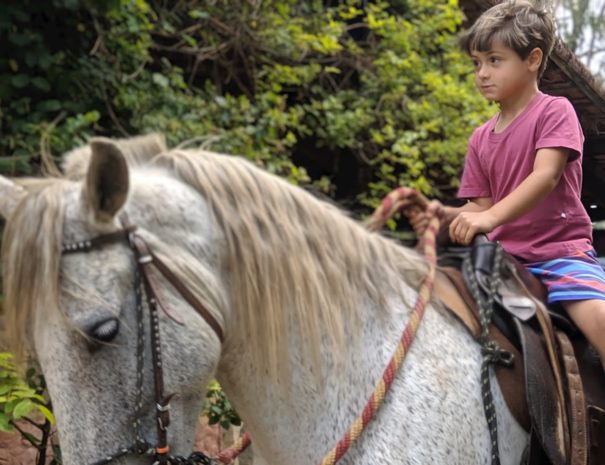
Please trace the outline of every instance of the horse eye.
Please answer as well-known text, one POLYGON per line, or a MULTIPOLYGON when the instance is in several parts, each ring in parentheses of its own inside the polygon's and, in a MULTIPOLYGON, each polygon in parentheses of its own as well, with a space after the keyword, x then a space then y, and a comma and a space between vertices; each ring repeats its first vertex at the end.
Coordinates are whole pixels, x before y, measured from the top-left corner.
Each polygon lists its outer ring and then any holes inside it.
POLYGON ((115 338, 118 333, 119 329, 119 320, 116 318, 110 318, 97 324, 88 331, 89 336, 93 339, 94 342, 99 342, 104 343, 111 342, 115 338))

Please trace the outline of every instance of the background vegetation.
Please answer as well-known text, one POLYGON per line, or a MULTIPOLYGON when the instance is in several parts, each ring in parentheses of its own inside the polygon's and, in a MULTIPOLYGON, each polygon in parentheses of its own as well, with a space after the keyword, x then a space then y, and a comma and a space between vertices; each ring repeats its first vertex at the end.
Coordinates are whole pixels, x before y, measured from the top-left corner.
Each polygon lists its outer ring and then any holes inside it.
POLYGON ((158 0, 55 0, 43 2, 9 0, 0 4, 0 43, 11 45, 0 50, 0 171, 10 174, 36 173, 41 153, 60 154, 96 134, 124 136, 153 131, 163 131, 172 145, 193 138, 214 150, 245 156, 296 183, 309 184, 361 213, 375 206, 382 196, 399 184, 413 185, 426 193, 447 196, 456 186, 469 133, 492 112, 472 86, 469 61, 457 48, 455 37, 463 18, 455 0, 410 0, 374 1, 223 0, 166 2, 158 0))

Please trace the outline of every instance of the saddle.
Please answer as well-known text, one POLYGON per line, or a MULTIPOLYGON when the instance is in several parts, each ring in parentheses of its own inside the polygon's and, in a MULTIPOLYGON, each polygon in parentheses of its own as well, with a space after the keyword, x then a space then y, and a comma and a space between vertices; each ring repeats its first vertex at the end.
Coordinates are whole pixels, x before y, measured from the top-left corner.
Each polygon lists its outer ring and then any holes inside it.
POLYGON ((512 353, 514 358, 512 366, 495 365, 495 371, 502 392, 511 412, 530 435, 529 445, 524 455, 525 465, 605 465, 605 378, 599 358, 583 336, 560 308, 550 308, 545 304, 546 290, 540 281, 532 275, 517 260, 504 252, 499 270, 492 269, 497 244, 487 240, 486 236, 478 236, 470 248, 445 246, 438 253, 439 268, 434 290, 449 310, 461 320, 476 339, 480 339, 479 308, 468 288, 472 280, 485 297, 489 292, 491 279, 496 271, 501 278, 494 298, 495 307, 489 332, 491 337, 502 349, 512 353), (472 267, 462 266, 464 260, 470 260, 472 267))

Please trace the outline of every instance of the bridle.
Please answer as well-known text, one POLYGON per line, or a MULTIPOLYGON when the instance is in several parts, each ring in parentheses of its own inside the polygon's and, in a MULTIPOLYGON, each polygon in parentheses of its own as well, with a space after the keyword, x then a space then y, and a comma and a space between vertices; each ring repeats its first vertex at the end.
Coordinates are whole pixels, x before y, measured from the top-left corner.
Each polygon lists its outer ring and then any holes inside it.
POLYGON ((123 456, 131 454, 140 455, 147 455, 154 458, 154 465, 210 465, 214 462, 201 452, 194 452, 187 458, 171 455, 167 437, 167 433, 170 422, 170 401, 173 395, 166 395, 164 391, 164 379, 160 338, 158 306, 174 321, 180 325, 184 324, 182 320, 167 303, 160 292, 157 282, 151 271, 154 267, 174 288, 204 319, 214 331, 222 344, 223 340, 223 331, 216 319, 170 269, 167 265, 152 252, 143 238, 135 232, 137 227, 130 223, 125 213, 120 218, 123 228, 91 239, 62 245, 62 254, 86 253, 114 243, 127 243, 133 252, 137 263, 135 278, 136 307, 137 317, 137 375, 135 405, 135 414, 133 422, 134 440, 132 446, 122 447, 116 452, 91 465, 105 465, 123 456), (156 406, 155 411, 157 435, 157 442, 154 447, 143 439, 140 432, 142 410, 144 358, 144 327, 143 316, 144 312, 143 293, 149 310, 150 326, 150 342, 153 368, 155 399, 156 406))

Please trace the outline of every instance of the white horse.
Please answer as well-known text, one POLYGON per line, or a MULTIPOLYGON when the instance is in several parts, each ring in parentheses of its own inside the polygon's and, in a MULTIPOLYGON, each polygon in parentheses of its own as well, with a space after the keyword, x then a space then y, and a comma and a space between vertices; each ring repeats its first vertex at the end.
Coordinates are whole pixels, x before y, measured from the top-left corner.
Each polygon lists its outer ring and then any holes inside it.
MULTIPOLYGON (((125 211, 138 234, 204 306, 221 328, 217 332, 158 272, 151 272, 165 299, 184 324, 178 324, 162 312, 159 317, 165 393, 172 393, 172 423, 167 431, 172 453, 187 456, 191 450, 194 429, 208 380, 216 376, 252 435, 256 463, 271 465, 315 465, 336 444, 362 410, 391 357, 406 324, 428 264, 418 254, 364 228, 331 205, 237 157, 199 151, 149 151, 146 163, 140 155, 127 163, 121 146, 100 138, 73 156, 67 166, 72 178, 21 182, 0 178, 0 210, 7 221, 2 245, 7 336, 11 349, 21 354, 29 349, 42 367, 55 411, 64 465, 90 465, 134 442, 133 423, 140 417, 140 437, 153 445, 157 442, 149 327, 144 324, 143 366, 137 364, 136 262, 126 240, 110 243, 86 253, 61 254, 62 244, 79 242, 123 228, 119 218, 125 211), (143 375, 142 393, 137 392, 137 370, 143 375)), ((405 363, 372 422, 339 462, 344 465, 491 464, 490 440, 480 393, 481 349, 458 321, 433 297, 405 363)), ((494 381, 494 399, 499 425, 499 451, 502 465, 519 465, 528 435, 512 417, 494 381)), ((111 464, 148 465, 153 459, 129 453, 113 460, 111 464)))

